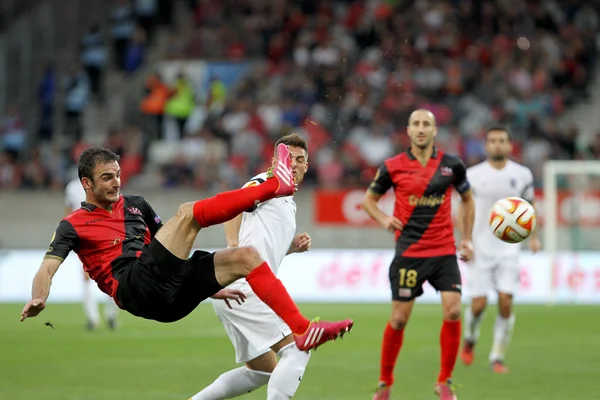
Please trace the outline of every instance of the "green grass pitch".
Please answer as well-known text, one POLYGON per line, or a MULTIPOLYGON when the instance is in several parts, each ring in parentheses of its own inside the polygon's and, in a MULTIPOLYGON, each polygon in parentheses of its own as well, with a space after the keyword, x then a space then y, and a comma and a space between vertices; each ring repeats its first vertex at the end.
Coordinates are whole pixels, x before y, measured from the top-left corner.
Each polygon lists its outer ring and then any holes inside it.
MULTIPOLYGON (((77 304, 51 304, 41 316, 19 323, 21 304, 0 304, 0 399, 87 400, 186 400, 223 372, 236 366, 232 348, 210 305, 202 305, 184 320, 173 324, 161 324, 132 317, 124 313, 120 314, 122 325, 118 331, 111 332, 104 328, 96 332, 85 332, 81 306, 77 304), (55 329, 43 325, 50 319, 55 329)), ((495 310, 488 311, 474 365, 467 368, 458 363, 453 377, 460 386, 458 399, 497 400, 560 400, 567 399, 590 400, 599 398, 600 357, 599 308, 590 306, 518 306, 515 333, 507 361, 512 370, 509 375, 492 375, 487 362, 495 310)), ((313 354, 296 399, 369 400, 377 381, 380 344, 389 309, 388 305, 328 305, 305 304, 300 307, 306 315, 327 318, 353 317, 356 322, 354 331, 343 340, 325 345, 313 354)), ((439 369, 439 335, 441 312, 439 305, 416 305, 396 370, 396 384, 391 398, 413 400, 434 399, 432 388, 439 369)), ((249 400, 267 398, 263 388, 244 397, 249 400)))

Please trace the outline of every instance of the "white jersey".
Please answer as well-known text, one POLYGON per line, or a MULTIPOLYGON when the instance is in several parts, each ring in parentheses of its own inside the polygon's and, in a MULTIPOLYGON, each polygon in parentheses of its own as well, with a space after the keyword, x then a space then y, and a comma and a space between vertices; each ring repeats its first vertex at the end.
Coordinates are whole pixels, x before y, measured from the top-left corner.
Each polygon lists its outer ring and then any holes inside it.
POLYGON ((65 206, 72 210, 76 210, 81 208, 81 203, 86 200, 86 194, 84 189, 79 179, 74 179, 67 184, 65 191, 65 206))
MULTIPOLYGON (((275 274, 287 253, 293 240, 296 230, 296 205, 292 196, 270 199, 258 205, 250 212, 244 212, 239 233, 239 246, 251 246, 257 249, 261 256, 268 264, 275 274)), ((267 179, 266 173, 262 173, 251 179, 244 187, 261 184, 267 179)))
POLYGON ((467 169, 467 178, 471 186, 475 203, 475 218, 473 230, 473 243, 476 258, 478 253, 486 256, 517 255, 521 246, 503 242, 494 236, 489 227, 489 212, 496 201, 508 197, 520 197, 530 202, 534 200, 533 176, 529 168, 509 160, 503 169, 495 169, 487 160, 467 169))
MULTIPOLYGON (((230 339, 235 348, 236 362, 241 363, 247 362, 269 351, 270 347, 292 333, 290 328, 254 293, 245 279, 241 279, 228 286, 243 291, 248 296, 242 306, 234 305, 231 310, 223 301, 212 301, 213 307, 217 316, 223 324, 230 339)), ((240 246, 253 246, 276 274, 293 240, 296 229, 296 205, 292 196, 270 199, 243 213, 241 225, 238 238, 240 246)), ((256 176, 243 187, 262 184, 266 179, 265 173, 256 176)))

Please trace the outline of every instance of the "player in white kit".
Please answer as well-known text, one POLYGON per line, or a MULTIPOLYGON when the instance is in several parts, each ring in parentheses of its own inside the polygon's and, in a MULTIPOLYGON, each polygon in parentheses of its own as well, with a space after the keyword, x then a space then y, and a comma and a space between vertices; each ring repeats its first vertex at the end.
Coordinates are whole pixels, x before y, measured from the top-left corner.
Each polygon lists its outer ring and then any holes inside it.
MULTIPOLYGON (((83 307, 87 320, 87 329, 94 330, 100 325, 100 316, 97 298, 95 297, 94 293, 97 289, 95 283, 89 278, 88 274, 84 271, 83 307)), ((86 201, 86 193, 79 179, 74 179, 67 184, 65 191, 65 215, 69 215, 74 211, 81 208, 81 203, 86 201)), ((112 331, 116 328, 117 320, 117 307, 115 303, 110 297, 106 296, 105 316, 107 324, 112 331)))
MULTIPOLYGON (((265 304, 255 295, 243 277, 226 288, 243 291, 246 295, 243 305, 232 305, 226 301, 213 301, 214 310, 222 323, 235 349, 237 363, 245 363, 245 365, 222 374, 210 385, 189 400, 210 400, 227 399, 243 395, 268 383, 267 400, 287 400, 293 397, 301 381, 311 354, 297 349, 290 328, 265 304), (277 355, 281 359, 277 363, 277 355)), ((273 199, 265 202, 224 224, 228 247, 247 246, 254 246, 275 273, 287 254, 308 251, 312 242, 308 233, 296 234, 296 205, 292 196, 273 199)), ((279 139, 275 147, 280 143, 288 145, 292 159, 292 169, 297 185, 301 182, 307 170, 308 149, 305 140, 295 133, 279 139)), ((265 181, 267 174, 260 174, 251 179, 245 186, 258 185, 265 181)))
MULTIPOLYGON (((510 340, 515 321, 515 315, 512 311, 513 297, 517 292, 519 285, 519 274, 518 257, 521 245, 505 243, 495 237, 490 230, 488 218, 489 212, 495 202, 506 197, 520 197, 534 204, 533 175, 528 168, 509 159, 512 149, 511 135, 506 128, 494 127, 487 131, 485 147, 488 160, 467 169, 467 178, 471 185, 475 201, 475 220, 473 230, 474 257, 469 266, 469 278, 467 282, 468 291, 472 298, 470 307, 465 311, 464 340, 461 358, 464 364, 469 365, 473 362, 474 348, 480 333, 479 327, 483 317, 488 294, 493 291, 498 292, 498 315, 495 322, 493 344, 489 359, 494 372, 505 373, 509 371, 504 362, 505 354, 510 340)), ((530 235, 529 246, 531 251, 536 252, 542 247, 535 231, 530 235)))

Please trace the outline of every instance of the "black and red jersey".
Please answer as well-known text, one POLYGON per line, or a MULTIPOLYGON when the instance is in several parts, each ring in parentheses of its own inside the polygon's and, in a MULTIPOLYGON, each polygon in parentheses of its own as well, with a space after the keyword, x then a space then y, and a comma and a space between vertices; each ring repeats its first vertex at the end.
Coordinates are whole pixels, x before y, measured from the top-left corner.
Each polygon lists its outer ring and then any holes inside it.
POLYGON ((116 294, 118 285, 118 274, 140 256, 143 246, 148 244, 162 225, 161 219, 143 197, 126 195, 119 198, 110 211, 84 202, 81 208, 71 213, 62 220, 54 234, 45 257, 57 258, 64 261, 71 250, 79 256, 85 270, 103 292, 114 298, 116 294))
POLYGON ((382 195, 393 186, 395 197, 394 216, 404 224, 403 230, 396 233, 396 254, 406 257, 428 258, 455 254, 456 250, 451 213, 452 186, 461 194, 471 189, 466 177, 466 168, 460 158, 446 154, 434 148, 432 155, 426 166, 422 165, 413 154, 410 149, 394 157, 387 159, 379 168, 376 176, 369 189, 373 192, 382 195))

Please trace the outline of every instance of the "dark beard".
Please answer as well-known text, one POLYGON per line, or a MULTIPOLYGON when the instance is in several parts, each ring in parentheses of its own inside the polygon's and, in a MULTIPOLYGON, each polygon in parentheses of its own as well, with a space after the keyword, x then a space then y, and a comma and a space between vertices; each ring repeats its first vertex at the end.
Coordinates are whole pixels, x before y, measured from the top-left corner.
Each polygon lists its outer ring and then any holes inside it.
POLYGON ((490 160, 497 162, 500 161, 505 161, 507 158, 507 156, 503 155, 491 155, 490 158, 490 160))

